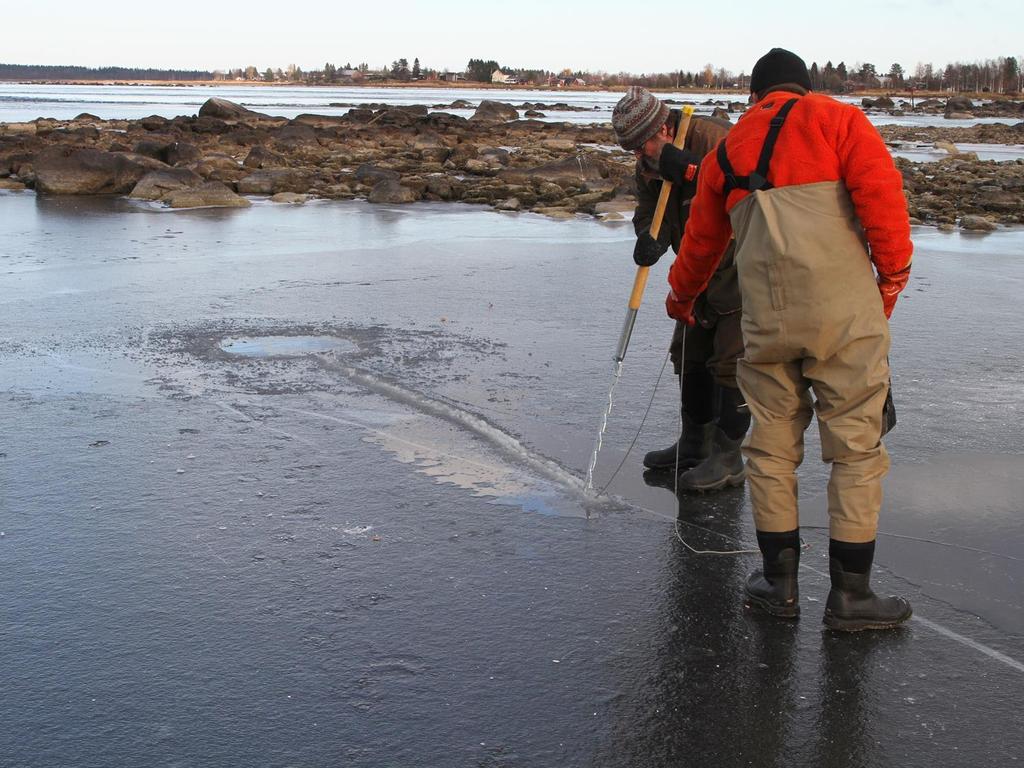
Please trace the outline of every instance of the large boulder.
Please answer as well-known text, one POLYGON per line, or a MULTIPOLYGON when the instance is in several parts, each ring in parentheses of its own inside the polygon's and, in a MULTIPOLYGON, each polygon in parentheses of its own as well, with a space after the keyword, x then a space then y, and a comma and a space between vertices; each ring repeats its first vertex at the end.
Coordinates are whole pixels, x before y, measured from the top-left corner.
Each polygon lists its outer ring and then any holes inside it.
POLYGON ((170 122, 167 118, 157 115, 153 115, 139 119, 139 123, 146 131, 157 131, 165 129, 170 122))
POLYGON ((177 190, 169 193, 162 200, 172 208, 221 207, 247 207, 251 205, 250 201, 236 194, 222 183, 214 181, 205 183, 197 187, 177 190))
POLYGON ((414 190, 401 184, 398 180, 391 178, 381 178, 373 187, 368 198, 371 203, 398 204, 411 203, 419 199, 418 193, 414 190))
POLYGON ((288 167, 288 160, 282 155, 266 148, 262 146, 255 146, 250 151, 243 162, 243 165, 248 168, 263 169, 261 168, 288 167))
POLYGON ((345 121, 360 123, 369 123, 373 118, 373 110, 363 107, 350 108, 344 117, 345 121))
POLYGON ((270 198, 271 202, 285 204, 303 204, 310 199, 311 195, 291 192, 281 192, 275 194, 270 198))
POLYGON ((355 174, 356 180, 369 186, 373 186, 383 179, 396 180, 400 179, 400 174, 396 171, 389 169, 381 168, 372 164, 366 163, 361 165, 356 169, 355 174))
POLYGON ((197 161, 202 157, 202 153, 196 145, 187 142, 175 141, 166 148, 164 160, 170 165, 174 166, 197 161))
POLYGON ((215 118, 227 121, 235 121, 249 119, 266 119, 270 116, 250 110, 229 100, 216 97, 212 97, 201 106, 199 112, 199 117, 215 118))
POLYGON ((340 126, 345 124, 346 120, 344 116, 326 115, 304 113, 295 117, 289 124, 301 124, 308 125, 315 128, 327 128, 340 126))
POLYGON ((413 137, 411 141, 411 148, 418 150, 443 148, 447 149, 447 145, 443 138, 437 133, 429 129, 423 129, 413 137))
POLYGON ((895 107, 895 104, 891 98, 884 95, 874 99, 868 97, 862 98, 862 106, 866 109, 891 109, 895 107))
POLYGON ((263 143, 268 140, 270 134, 266 130, 237 126, 224 135, 222 140, 223 144, 231 143, 243 147, 252 147, 263 143))
POLYGON ((234 158, 220 153, 212 153, 191 164, 192 169, 208 180, 235 181, 247 175, 248 171, 240 166, 234 158))
POLYGON ((312 182, 312 174, 306 169, 279 168, 260 170, 256 171, 239 180, 237 184, 238 193, 245 194, 271 195, 281 192, 308 192, 312 182))
POLYGON ((487 157, 471 158, 467 159, 463 164, 463 169, 470 173, 480 175, 491 175, 502 168, 500 161, 495 156, 485 156, 487 157))
POLYGON ((609 171, 604 163, 587 157, 574 157, 532 168, 508 168, 498 172, 498 178, 507 183, 514 184, 529 183, 534 180, 553 183, 562 187, 579 186, 586 182, 608 177, 609 171))
POLYGON ((148 138, 140 141, 136 142, 132 149, 134 153, 152 158, 167 163, 167 151, 173 142, 169 139, 163 140, 159 138, 148 138))
POLYGON ((311 143, 318 144, 317 134, 316 129, 307 124, 294 121, 272 132, 272 136, 276 142, 286 146, 311 143))
POLYGON ((963 113, 972 111, 975 107, 971 99, 965 96, 953 96, 948 99, 945 106, 945 111, 947 118, 952 113, 959 112, 963 113))
POLYGON ((977 215, 964 215, 960 221, 960 227, 962 230, 976 232, 990 232, 997 229, 997 225, 989 219, 985 217, 977 215))
POLYGON ((387 108, 376 113, 370 122, 377 125, 384 126, 391 126, 401 128, 408 128, 415 124, 417 120, 416 116, 404 110, 397 108, 387 108))
POLYGON ((490 100, 483 100, 469 120, 480 122, 505 122, 519 119, 519 113, 511 104, 490 100))
POLYGON ((171 168, 161 171, 152 171, 148 173, 137 183, 129 196, 136 199, 153 200, 161 199, 170 192, 195 187, 203 183, 202 177, 190 170, 182 168, 171 168))
POLYGON ((431 129, 446 132, 453 131, 463 127, 468 123, 466 118, 445 112, 433 112, 424 117, 418 119, 417 124, 431 129))
POLYGON ((141 157, 89 148, 54 146, 44 150, 36 156, 33 165, 36 178, 36 191, 47 194, 85 195, 90 194, 125 194, 131 191, 137 183, 149 170, 146 165, 133 159, 141 157))

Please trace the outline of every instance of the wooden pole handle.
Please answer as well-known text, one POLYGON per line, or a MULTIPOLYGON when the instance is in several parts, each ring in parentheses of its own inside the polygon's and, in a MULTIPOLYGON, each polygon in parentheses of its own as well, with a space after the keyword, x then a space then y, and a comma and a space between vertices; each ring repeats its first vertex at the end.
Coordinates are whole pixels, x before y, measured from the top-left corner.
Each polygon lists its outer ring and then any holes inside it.
MULTIPOLYGON (((639 266, 636 272, 627 310, 627 314, 615 358, 620 364, 624 358, 638 310, 641 304, 650 269, 646 266, 639 266)), ((657 240, 673 184, 669 181, 663 180, 650 230, 651 237, 657 240)), ((678 148, 682 148, 684 144, 694 108, 688 105, 682 108, 682 115, 672 144, 678 148)))
POLYGON ((649 274, 650 267, 642 266, 637 269, 632 290, 629 301, 628 307, 632 310, 638 310, 641 304, 643 295, 649 274))
MULTIPOLYGON (((663 180, 659 196, 650 229, 650 236, 657 241, 673 185, 671 181, 663 180)), ((688 129, 694 109, 691 105, 687 105, 682 108, 682 115, 672 145, 678 148, 683 147, 688 129)))

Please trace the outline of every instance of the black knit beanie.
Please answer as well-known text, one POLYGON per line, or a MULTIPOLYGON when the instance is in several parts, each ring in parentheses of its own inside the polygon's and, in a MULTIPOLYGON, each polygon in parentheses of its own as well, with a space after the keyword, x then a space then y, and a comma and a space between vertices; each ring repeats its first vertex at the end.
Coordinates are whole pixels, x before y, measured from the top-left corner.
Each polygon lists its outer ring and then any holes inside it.
POLYGON ((813 90, 805 62, 797 55, 787 50, 780 48, 773 48, 756 62, 751 73, 750 90, 754 93, 760 93, 773 86, 785 83, 794 83, 801 86, 807 90, 813 90))

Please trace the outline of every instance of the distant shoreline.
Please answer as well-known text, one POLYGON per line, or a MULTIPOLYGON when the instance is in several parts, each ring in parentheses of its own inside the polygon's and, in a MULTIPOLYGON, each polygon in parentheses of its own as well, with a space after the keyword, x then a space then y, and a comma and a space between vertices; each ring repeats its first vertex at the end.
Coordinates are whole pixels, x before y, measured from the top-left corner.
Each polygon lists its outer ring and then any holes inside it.
MULTIPOLYGON (((615 91, 625 91, 628 86, 550 86, 546 85, 485 83, 465 81, 452 82, 444 81, 379 81, 320 84, 285 82, 211 80, 140 80, 108 79, 97 80, 71 79, 0 79, 0 84, 39 85, 127 86, 183 87, 307 88, 312 90, 334 88, 434 89, 461 89, 474 90, 576 92, 615 91)), ((709 89, 707 93, 741 93, 740 89, 709 89)), ((673 92, 678 89, 649 89, 653 91, 673 92)))
MULTIPOLYGON (((430 81, 405 82, 401 81, 385 81, 319 84, 280 82, 209 80, 125 80, 41 79, 37 80, 13 79, 0 79, 0 84, 27 85, 40 85, 142 87, 189 87, 300 88, 313 90, 333 88, 380 89, 452 89, 512 91, 573 92, 623 92, 629 86, 554 86, 523 84, 512 85, 493 83, 430 81)), ((908 99, 947 98, 951 95, 944 91, 910 91, 906 89, 872 89, 852 91, 843 95, 855 97, 877 97, 883 95, 908 99)), ((746 99, 748 91, 741 89, 648 88, 654 93, 706 93, 710 96, 725 95, 746 99)), ((977 92, 962 92, 955 94, 975 99, 996 100, 1013 100, 1012 95, 977 92)))

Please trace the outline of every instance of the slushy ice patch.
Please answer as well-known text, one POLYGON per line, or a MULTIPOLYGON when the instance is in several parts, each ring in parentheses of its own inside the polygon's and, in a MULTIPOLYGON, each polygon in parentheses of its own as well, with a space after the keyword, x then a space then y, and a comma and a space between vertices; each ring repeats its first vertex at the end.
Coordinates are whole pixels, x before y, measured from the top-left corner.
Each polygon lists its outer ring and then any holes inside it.
POLYGON ((270 357, 291 357, 328 352, 345 353, 357 351, 358 347, 350 341, 333 336, 273 335, 275 336, 243 337, 231 337, 223 339, 220 344, 220 348, 229 354, 247 357, 263 358, 270 357))
POLYGON ((381 448, 398 461, 441 483, 452 484, 497 502, 546 514, 585 515, 594 501, 583 490, 583 479, 552 459, 536 452, 497 424, 432 392, 446 379, 460 377, 468 361, 501 353, 494 345, 445 334, 374 327, 290 325, 252 321, 240 326, 213 325, 171 329, 149 335, 154 347, 175 362, 164 388, 192 397, 231 398, 223 407, 244 413, 271 430, 296 440, 300 433, 284 420, 269 424, 281 412, 348 425, 366 431, 365 441, 381 448), (276 397, 311 396, 306 405, 283 405, 276 397))

